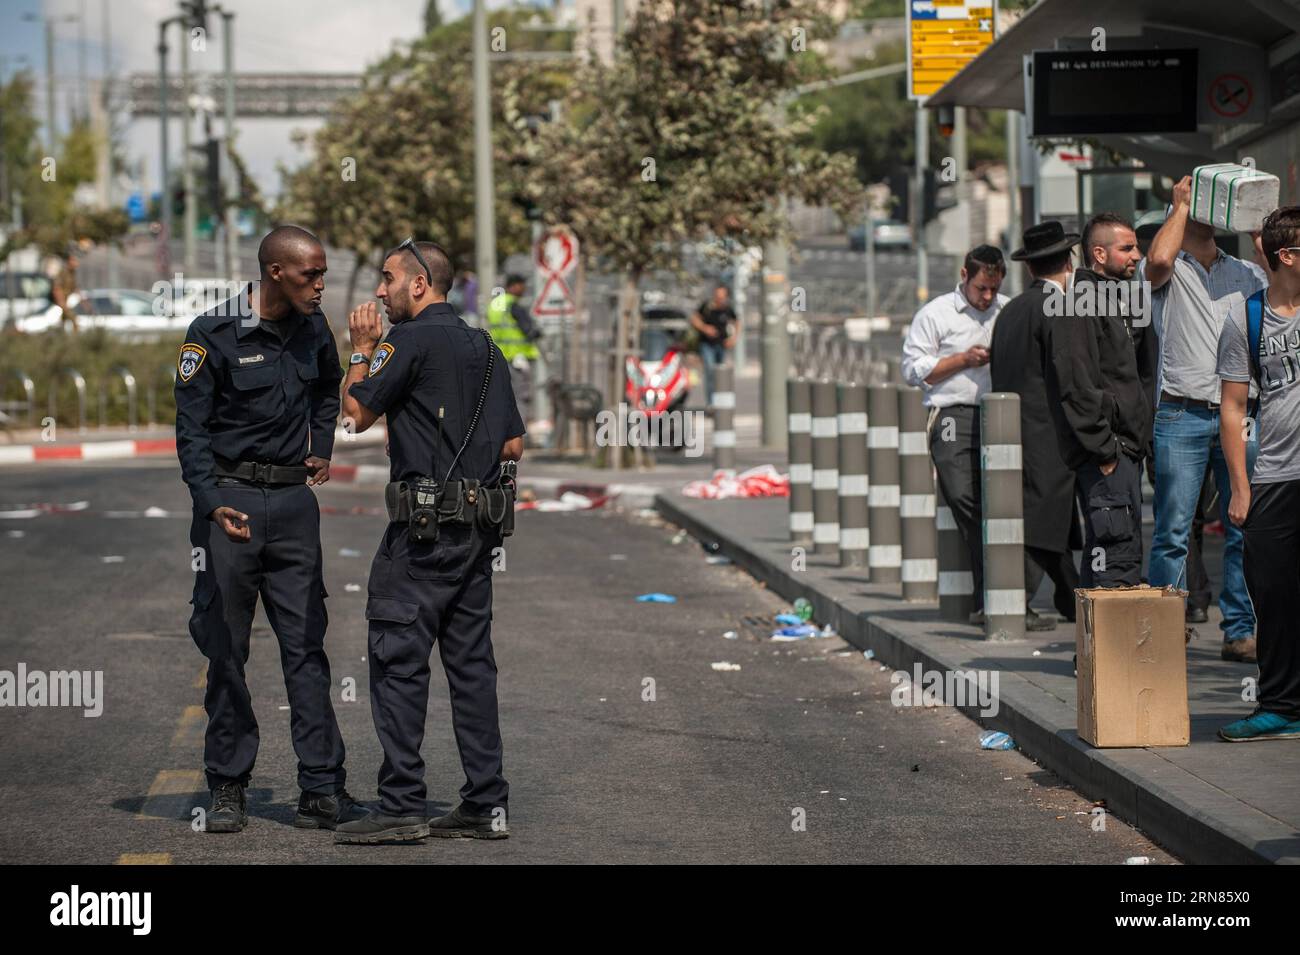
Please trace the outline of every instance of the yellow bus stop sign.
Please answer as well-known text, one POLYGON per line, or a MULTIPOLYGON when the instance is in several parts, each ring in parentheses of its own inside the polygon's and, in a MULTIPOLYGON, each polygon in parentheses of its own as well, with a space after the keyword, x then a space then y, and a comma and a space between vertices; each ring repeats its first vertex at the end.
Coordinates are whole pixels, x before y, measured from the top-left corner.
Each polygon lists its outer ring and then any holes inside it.
POLYGON ((971 60, 977 56, 994 41, 997 7, 996 0, 908 0, 908 99, 923 100, 935 92, 971 60))

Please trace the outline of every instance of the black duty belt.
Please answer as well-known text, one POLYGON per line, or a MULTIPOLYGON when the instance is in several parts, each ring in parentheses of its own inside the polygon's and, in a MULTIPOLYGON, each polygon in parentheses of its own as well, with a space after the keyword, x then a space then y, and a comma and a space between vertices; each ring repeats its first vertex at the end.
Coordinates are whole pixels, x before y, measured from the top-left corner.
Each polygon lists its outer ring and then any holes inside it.
POLYGON ((1161 390, 1160 401, 1181 404, 1187 407, 1199 408, 1214 411, 1219 409, 1219 404, 1199 399, 1193 399, 1182 396, 1174 395, 1166 391, 1161 390))
POLYGON ((430 541, 437 541, 437 526, 444 524, 474 525, 484 530, 500 528, 504 537, 513 534, 514 500, 514 485, 486 486, 475 480, 436 482, 432 478, 420 477, 410 481, 391 482, 385 486, 385 504, 390 521, 409 523, 417 539, 430 541))
POLYGON ((215 467, 215 472, 218 477, 234 478, 261 485, 279 485, 302 484, 306 482, 310 473, 306 466, 284 466, 253 462, 233 462, 218 460, 215 467))

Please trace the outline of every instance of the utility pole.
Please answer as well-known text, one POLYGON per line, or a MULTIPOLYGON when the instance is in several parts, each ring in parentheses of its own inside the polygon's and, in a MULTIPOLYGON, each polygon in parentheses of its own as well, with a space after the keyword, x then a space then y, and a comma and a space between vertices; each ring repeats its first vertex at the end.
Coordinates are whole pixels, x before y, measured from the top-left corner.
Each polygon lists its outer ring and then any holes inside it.
MULTIPOLYGON (((159 118, 160 140, 160 208, 162 229, 161 247, 166 250, 174 232, 170 176, 168 130, 169 121, 167 99, 168 78, 167 71, 167 27, 177 21, 173 18, 159 22, 159 34, 157 51, 159 55, 159 118)), ((170 257, 167 253, 164 269, 169 268, 170 257)))
POLYGON ((77 18, 78 22, 78 88, 75 100, 77 104, 75 111, 78 120, 83 121, 87 118, 89 94, 87 84, 86 61, 86 38, 85 33, 86 11, 85 0, 80 0, 80 12, 77 18))
POLYGON ((182 270, 190 274, 194 271, 196 254, 195 235, 197 224, 197 199, 193 172, 191 135, 190 100, 192 95, 189 68, 190 31, 194 24, 188 18, 181 18, 181 28, 180 63, 182 86, 180 115, 182 131, 182 188, 184 193, 182 270))
POLYGON ((926 171, 928 164, 929 136, 929 115, 921 101, 917 101, 915 122, 915 173, 913 215, 916 262, 916 304, 918 308, 928 300, 928 257, 925 234, 925 219, 926 171))
MULTIPOLYGON (((1005 114, 1005 131, 1006 135, 1008 210, 1007 243, 1009 248, 1016 248, 1022 234, 1022 222, 1020 198, 1019 146, 1020 142, 1020 114, 1014 110, 1007 110, 1005 114)), ((1008 271, 1009 294, 1014 296, 1023 290, 1022 267, 1019 263, 1012 263, 1008 271)))
POLYGON ((225 78, 225 113, 224 117, 225 137, 225 161, 223 165, 226 177, 225 230, 227 277, 231 282, 237 279, 239 271, 237 232, 240 191, 239 176, 233 160, 233 147, 235 136, 235 85, 233 55, 233 26, 234 14, 222 8, 220 12, 223 19, 223 59, 225 78))
MULTIPOLYGON (((788 328, 789 289, 788 285, 789 251, 784 237, 780 235, 764 243, 762 269, 761 418, 761 439, 764 446, 780 450, 786 448, 787 430, 787 379, 789 371, 790 351, 788 328)), ((777 202, 778 222, 784 227, 787 214, 786 198, 782 196, 777 202)), ((786 105, 783 99, 774 106, 776 123, 783 124, 786 105)), ((785 48, 782 42, 776 46, 775 57, 779 60, 785 57, 785 48)), ((772 1, 765 0, 765 8, 770 18, 772 1)))
POLYGON ((486 327, 487 306, 496 278, 496 245, 494 201, 495 196, 492 159, 489 69, 485 0, 474 0, 472 31, 473 66, 472 70, 475 167, 476 269, 478 274, 477 295, 477 312, 481 326, 486 327))

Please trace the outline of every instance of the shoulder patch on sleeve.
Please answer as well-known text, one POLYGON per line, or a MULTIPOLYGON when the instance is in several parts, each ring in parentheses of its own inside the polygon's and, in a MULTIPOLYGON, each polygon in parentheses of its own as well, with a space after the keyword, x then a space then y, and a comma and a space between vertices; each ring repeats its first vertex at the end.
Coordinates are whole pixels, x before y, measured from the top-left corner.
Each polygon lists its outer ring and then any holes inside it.
POLYGON ((379 345, 374 354, 370 363, 367 377, 372 377, 380 371, 391 357, 395 351, 395 346, 386 341, 379 345))
POLYGON ((177 370, 180 378, 183 382, 187 382, 196 374, 206 357, 206 349, 198 344, 187 342, 180 347, 177 370))

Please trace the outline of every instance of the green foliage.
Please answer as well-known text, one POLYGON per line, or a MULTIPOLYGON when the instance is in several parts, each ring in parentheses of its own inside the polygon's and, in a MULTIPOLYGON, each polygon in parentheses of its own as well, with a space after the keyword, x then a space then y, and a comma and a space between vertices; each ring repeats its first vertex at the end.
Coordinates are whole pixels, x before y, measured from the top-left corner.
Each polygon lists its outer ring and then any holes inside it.
POLYGON ((684 242, 714 237, 736 238, 752 245, 789 229, 777 201, 785 194, 848 211, 862 201, 848 156, 831 155, 809 142, 816 113, 792 109, 782 122, 780 105, 793 88, 826 71, 810 44, 829 35, 834 27, 811 0, 646 0, 637 7, 613 64, 587 63, 569 94, 564 122, 543 128, 533 151, 537 174, 529 183, 530 194, 545 211, 547 222, 568 224, 587 245, 588 254, 598 254, 633 277, 653 268, 677 268, 684 242), (796 30, 805 31, 806 51, 792 48, 796 30))
POLYGON ((13 400, 22 397, 11 373, 22 370, 33 379, 36 389, 36 422, 46 415, 50 384, 56 382, 57 424, 62 428, 76 428, 77 406, 75 391, 69 380, 60 376, 64 369, 77 369, 86 380, 87 425, 98 425, 100 384, 107 384, 107 424, 118 425, 127 424, 127 404, 122 383, 110 373, 117 366, 127 367, 137 379, 138 423, 146 424, 148 392, 153 387, 159 424, 170 424, 176 419, 169 370, 174 366, 182 336, 172 336, 155 343, 127 343, 108 334, 102 329, 93 329, 74 334, 56 330, 30 335, 8 332, 0 336, 0 378, 6 399, 13 400))
MULTIPOLYGON (((334 116, 311 137, 313 156, 307 163, 286 175, 286 190, 276 215, 281 221, 306 221, 327 242, 356 252, 363 260, 377 265, 377 256, 409 234, 441 243, 456 262, 470 263, 474 254, 474 194, 471 18, 465 17, 435 29, 407 50, 394 52, 367 70, 364 91, 339 103, 334 116), (355 181, 348 181, 342 173, 349 159, 355 171, 355 181)), ((548 101, 564 95, 572 64, 495 61, 491 67, 498 248, 501 255, 530 248, 529 224, 509 199, 519 192, 526 168, 512 164, 521 130, 506 117, 507 101, 514 117, 546 113, 548 101)), ((508 51, 564 50, 570 39, 562 34, 526 31, 517 26, 539 14, 534 8, 492 12, 488 28, 503 27, 508 51)))
POLYGON ((0 259, 14 249, 34 243, 45 254, 64 255, 71 245, 114 241, 126 233, 130 223, 124 211, 86 208, 75 205, 73 199, 77 186, 95 181, 97 141, 88 121, 76 122, 62 139, 54 157, 45 157, 36 135, 39 125, 32 112, 32 83, 27 73, 18 73, 0 88, 0 147, 4 156, 8 194, 0 198, 5 222, 11 221, 13 205, 20 196, 25 228, 9 236, 8 242, 0 250, 0 259), (53 167, 47 166, 46 158, 54 158, 53 167))

